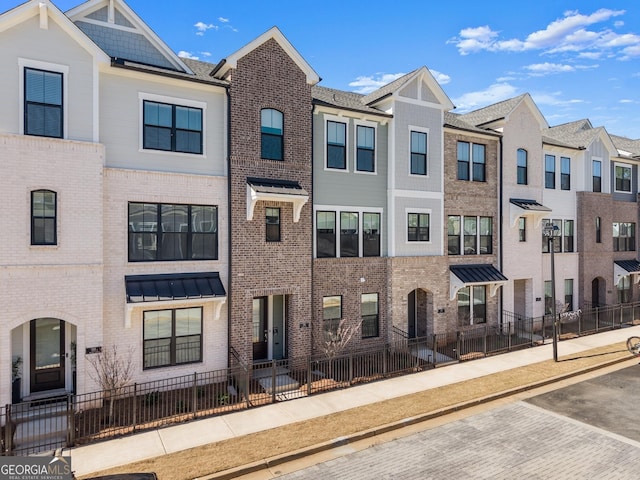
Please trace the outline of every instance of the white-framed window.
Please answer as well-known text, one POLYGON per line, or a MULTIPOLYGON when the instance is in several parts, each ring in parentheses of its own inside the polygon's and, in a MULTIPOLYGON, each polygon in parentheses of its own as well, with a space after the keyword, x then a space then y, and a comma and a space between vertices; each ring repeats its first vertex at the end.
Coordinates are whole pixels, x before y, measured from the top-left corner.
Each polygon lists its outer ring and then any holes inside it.
POLYGON ((150 152, 157 152, 182 155, 186 154, 204 156, 206 149, 205 135, 206 129, 206 103, 197 101, 140 92, 139 94, 140 110, 139 114, 141 124, 139 142, 139 151, 150 152))
POLYGON ((629 193, 632 191, 632 168, 629 164, 616 163, 614 164, 615 176, 615 188, 614 186, 616 192, 629 193))
POLYGON ((594 159, 592 162, 592 192, 602 192, 602 161, 594 159))
POLYGON ((377 146, 377 124, 373 122, 357 121, 355 124, 355 134, 356 138, 354 144, 355 153, 354 157, 355 161, 355 166, 354 171, 360 173, 376 174, 377 170, 376 166, 377 158, 376 154, 377 146))
POLYGON ((19 58, 19 89, 20 101, 19 116, 20 134, 62 138, 67 138, 67 117, 68 80, 69 66, 28 59, 19 58))
POLYGON ((319 205, 314 208, 315 218, 315 258, 352 257, 370 257, 381 256, 381 239, 382 209, 378 208, 338 206, 323 206, 319 205))
POLYGON ((347 147, 348 143, 348 122, 343 118, 331 116, 325 116, 325 137, 326 141, 325 156, 325 169, 343 171, 348 171, 347 147))
POLYGON ((424 212, 420 213, 410 211, 407 215, 407 242, 430 242, 430 213, 424 212))
POLYGON ((409 131, 409 175, 428 176, 428 129, 410 126, 409 131))
POLYGON ((479 144, 462 141, 457 141, 457 180, 469 180, 477 182, 486 182, 486 146, 483 144, 479 144))
POLYGON ((457 298, 457 313, 459 326, 465 326, 486 323, 486 285, 475 285, 462 288, 458 291, 457 298))

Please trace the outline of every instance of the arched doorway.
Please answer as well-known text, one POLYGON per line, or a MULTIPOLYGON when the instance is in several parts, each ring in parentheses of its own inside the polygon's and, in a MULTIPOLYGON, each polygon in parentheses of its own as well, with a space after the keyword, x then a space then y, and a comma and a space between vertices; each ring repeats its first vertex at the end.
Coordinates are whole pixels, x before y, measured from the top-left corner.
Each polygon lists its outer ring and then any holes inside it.
POLYGON ((430 323, 433 317, 433 302, 432 293, 422 289, 415 289, 408 294, 407 301, 407 331, 409 338, 415 338, 424 337, 429 335, 430 323))
POLYGON ((601 277, 597 277, 592 280, 592 289, 591 299, 592 307, 597 307, 606 305, 606 281, 601 277))

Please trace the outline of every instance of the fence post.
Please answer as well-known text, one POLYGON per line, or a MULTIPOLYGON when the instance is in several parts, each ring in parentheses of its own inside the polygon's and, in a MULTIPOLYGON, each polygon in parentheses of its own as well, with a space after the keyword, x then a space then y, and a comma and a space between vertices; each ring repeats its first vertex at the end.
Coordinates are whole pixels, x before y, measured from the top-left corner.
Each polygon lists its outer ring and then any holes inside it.
POLYGON ((192 390, 192 403, 193 419, 197 418, 197 372, 194 372, 192 390))
POLYGON ((383 352, 383 376, 386 377, 388 371, 387 364, 389 360, 389 354, 388 354, 390 346, 388 345, 387 345, 383 352))
POLYGON ((599 307, 596 307, 595 324, 595 331, 598 332, 599 316, 599 307))
POLYGON ((276 364, 275 360, 272 360, 271 365, 272 363, 272 403, 276 403, 276 364))
POLYGON ((313 375, 312 371, 312 367, 311 356, 307 356, 307 379, 308 377, 307 394, 309 396, 311 396, 312 390, 312 375, 313 375))
POLYGON ((74 400, 74 396, 68 393, 67 398, 67 441, 68 447, 73 447, 75 442, 75 417, 74 400))
POLYGON ((508 351, 511 351, 512 347, 512 326, 512 322, 507 322, 507 326, 508 330, 507 332, 508 346, 508 351))
POLYGON ((437 337, 435 333, 432 336, 432 342, 433 360, 433 364, 434 368, 436 367, 437 363, 437 337))
POLYGON ((134 398, 132 411, 132 431, 134 432, 136 431, 137 421, 138 404, 137 391, 137 381, 134 385, 133 398, 134 398))
POLYGON ((245 398, 247 409, 251 407, 250 399, 249 394, 250 396, 250 382, 251 378, 250 377, 252 373, 248 366, 241 365, 242 368, 245 372, 244 378, 245 386, 244 384, 245 392, 245 398))
POLYGON ((486 323, 485 322, 484 329, 483 347, 483 351, 485 358, 487 355, 487 344, 488 328, 486 323))
POLYGON ((456 355, 458 362, 460 361, 461 353, 460 354, 461 348, 461 343, 462 345, 461 337, 461 333, 462 332, 458 331, 456 333, 456 355))
POLYGON ((6 415, 5 426, 5 449, 7 455, 13 455, 13 430, 14 430, 11 418, 11 410, 12 404, 7 404, 5 408, 6 415))

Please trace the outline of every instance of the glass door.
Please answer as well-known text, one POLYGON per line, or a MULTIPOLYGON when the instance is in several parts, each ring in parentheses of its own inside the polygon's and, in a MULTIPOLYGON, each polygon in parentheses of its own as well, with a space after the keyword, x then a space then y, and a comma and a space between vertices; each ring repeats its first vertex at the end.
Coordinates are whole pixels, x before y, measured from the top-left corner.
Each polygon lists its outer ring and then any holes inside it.
POLYGON ((64 331, 65 324, 62 320, 51 318, 40 318, 31 321, 30 328, 30 386, 31 392, 65 388, 65 377, 64 372, 65 368, 64 331))

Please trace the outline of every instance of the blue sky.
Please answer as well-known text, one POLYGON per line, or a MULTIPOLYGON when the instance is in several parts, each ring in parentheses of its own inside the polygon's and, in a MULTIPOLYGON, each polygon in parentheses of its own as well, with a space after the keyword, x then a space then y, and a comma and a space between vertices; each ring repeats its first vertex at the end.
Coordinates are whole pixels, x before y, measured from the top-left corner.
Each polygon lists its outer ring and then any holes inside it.
MULTIPOLYGON (((129 0, 128 4, 176 53, 216 63, 273 26, 277 26, 321 77, 323 86, 365 93, 423 65, 428 67, 461 113, 529 92, 551 126, 589 117, 594 126, 605 126, 610 133, 640 140, 640 5, 637 1, 549 0, 505 2, 398 0, 394 2, 373 0, 368 2, 287 0, 268 2, 263 0, 213 1, 192 0, 170 1, 129 0)), ((63 12, 81 3, 73 0, 53 1, 63 12)), ((0 0, 0 12, 15 7, 20 1, 0 0)))

